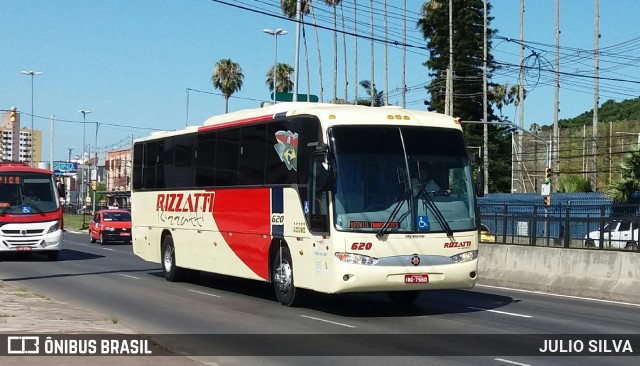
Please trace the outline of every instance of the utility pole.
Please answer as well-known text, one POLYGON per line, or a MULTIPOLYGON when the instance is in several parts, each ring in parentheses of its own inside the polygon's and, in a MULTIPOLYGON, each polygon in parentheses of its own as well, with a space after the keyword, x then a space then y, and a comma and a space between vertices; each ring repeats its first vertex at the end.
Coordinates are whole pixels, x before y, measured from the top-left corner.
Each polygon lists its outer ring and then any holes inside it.
POLYGON ((559 0, 555 0, 555 16, 556 20, 555 37, 556 41, 555 48, 555 71, 554 94, 554 111, 553 134, 552 144, 553 144, 552 150, 554 166, 552 167, 555 174, 554 182, 551 186, 552 190, 556 190, 558 184, 557 179, 560 168, 559 129, 558 121, 559 115, 559 90, 560 86, 559 79, 559 61, 560 63, 559 49, 560 35, 559 0))
MULTIPOLYGON (((519 126, 521 130, 524 130, 524 64, 523 66, 524 58, 524 0, 521 0, 520 23, 520 57, 519 88, 518 92, 519 106, 519 126)), ((518 182, 524 182, 523 164, 522 159, 519 159, 517 163, 517 176, 518 182)), ((523 138, 522 134, 518 134, 517 141, 518 139, 516 155, 519 151, 522 155, 523 147, 523 138)), ((526 193, 526 186, 522 183, 521 192, 526 193)))
MULTIPOLYGON (((488 115, 487 111, 488 101, 487 95, 488 91, 487 82, 487 59, 488 55, 487 32, 487 0, 483 0, 483 5, 483 122, 488 122, 488 115)), ((488 124, 483 124, 483 163, 482 161, 483 169, 483 189, 484 195, 488 193, 488 166, 489 161, 488 146, 488 124)))
POLYGON ((55 116, 53 113, 51 116, 51 123, 50 127, 51 131, 50 144, 50 170, 54 170, 53 160, 54 142, 54 122, 55 116))
POLYGON ((387 1, 385 0, 383 1, 384 11, 384 15, 383 19, 384 27, 383 25, 384 31, 384 58, 383 56, 384 62, 384 95, 386 95, 384 105, 388 105, 388 97, 389 93, 388 84, 388 46, 387 41, 388 37, 387 16, 387 1))
POLYGON ((450 116, 454 116, 453 109, 453 96, 454 92, 453 83, 453 0, 449 0, 449 68, 448 72, 449 86, 449 90, 447 103, 449 106, 448 111, 450 116))
POLYGON ((375 94, 374 71, 374 42, 373 38, 374 30, 374 23, 373 4, 373 0, 370 0, 370 30, 371 34, 370 53, 370 76, 371 102, 371 106, 374 107, 375 94))
POLYGON ((598 97, 599 89, 598 77, 599 63, 598 57, 599 51, 599 0, 595 0, 595 11, 594 54, 594 95, 592 141, 592 159, 591 182, 592 190, 597 192, 597 147, 598 125, 598 103, 599 95, 598 97))
MULTIPOLYGON (((406 108, 406 19, 407 21, 406 14, 406 0, 403 0, 403 36, 402 59, 402 65, 403 63, 402 70, 402 108, 406 108)), ((355 0, 354 1, 355 6, 355 0)))
MULTIPOLYGON (((357 46, 357 41, 358 37, 354 35, 354 99, 356 106, 358 101, 358 85, 359 87, 358 80, 358 60, 357 53, 358 55, 357 46)), ((358 35, 357 26, 357 7, 356 0, 353 0, 354 10, 353 17, 354 23, 354 34, 358 35)))

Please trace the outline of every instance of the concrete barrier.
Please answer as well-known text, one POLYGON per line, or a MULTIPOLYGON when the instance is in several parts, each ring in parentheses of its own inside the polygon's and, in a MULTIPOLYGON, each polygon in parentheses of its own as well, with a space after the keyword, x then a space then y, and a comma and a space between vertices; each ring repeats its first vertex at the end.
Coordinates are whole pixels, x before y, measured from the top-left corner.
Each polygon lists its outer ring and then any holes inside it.
POLYGON ((620 252, 596 250, 588 250, 512 245, 480 244, 479 267, 479 284, 514 288, 568 295, 619 301, 640 304, 640 254, 635 252, 620 252))

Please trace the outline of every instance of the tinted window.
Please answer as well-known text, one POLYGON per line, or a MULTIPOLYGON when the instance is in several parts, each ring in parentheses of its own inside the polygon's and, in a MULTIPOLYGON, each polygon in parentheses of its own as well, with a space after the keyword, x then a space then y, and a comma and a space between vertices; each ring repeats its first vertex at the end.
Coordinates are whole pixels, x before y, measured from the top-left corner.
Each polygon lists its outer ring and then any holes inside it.
POLYGON ((177 188, 194 187, 194 149, 195 137, 194 133, 189 135, 177 136, 175 142, 175 164, 174 168, 175 182, 175 187, 177 188))
POLYGON ((143 153, 143 149, 144 145, 142 143, 138 143, 134 145, 133 158, 133 181, 132 183, 133 189, 138 189, 142 188, 142 169, 143 153))
POLYGON ((197 138, 198 140, 198 150, 196 168, 196 182, 197 186, 213 186, 215 183, 215 159, 216 137, 217 136, 216 132, 206 132, 208 133, 199 134, 197 138))
POLYGON ((143 188, 156 188, 155 182, 156 182, 155 170, 156 160, 157 159, 156 150, 157 143, 154 141, 145 143, 144 151, 143 182, 143 188))
POLYGON ((260 185, 264 184, 265 176, 265 155, 267 147, 265 137, 266 139, 267 125, 265 124, 250 126, 241 128, 239 167, 239 185, 260 185))
POLYGON ((218 186, 234 186, 238 184, 239 149, 240 137, 240 129, 230 129, 217 132, 218 137, 216 146, 215 161, 216 170, 215 177, 215 184, 218 186))

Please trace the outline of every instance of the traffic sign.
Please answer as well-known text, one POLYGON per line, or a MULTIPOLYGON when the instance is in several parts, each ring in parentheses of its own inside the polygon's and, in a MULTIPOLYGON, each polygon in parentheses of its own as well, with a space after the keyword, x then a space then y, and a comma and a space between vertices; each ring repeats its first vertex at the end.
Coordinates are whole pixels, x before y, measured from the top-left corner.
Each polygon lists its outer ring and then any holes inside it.
MULTIPOLYGON (((293 93, 278 92, 276 95, 277 98, 276 101, 285 102, 289 102, 293 101, 293 93)), ((307 100, 307 94, 297 94, 297 101, 300 102, 306 102, 307 100)), ((318 102, 319 100, 318 96, 314 95, 309 95, 309 102, 318 102)), ((271 99, 273 99, 273 91, 271 94, 271 99)))

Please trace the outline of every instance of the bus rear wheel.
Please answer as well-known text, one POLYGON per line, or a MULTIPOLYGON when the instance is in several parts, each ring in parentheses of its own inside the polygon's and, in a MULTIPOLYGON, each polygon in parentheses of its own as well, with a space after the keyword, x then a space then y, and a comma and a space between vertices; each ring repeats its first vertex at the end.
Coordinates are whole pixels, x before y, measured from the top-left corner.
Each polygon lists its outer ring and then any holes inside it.
POLYGON ((387 294, 390 300, 395 303, 399 304, 403 304, 407 305, 413 303, 417 298, 420 292, 421 291, 414 290, 410 291, 389 291, 387 294))
POLYGON ((299 304, 301 300, 301 291, 295 287, 293 275, 293 269, 291 255, 288 247, 281 247, 273 259, 272 272, 271 276, 277 298, 282 305, 289 306, 295 306, 299 304))
POLYGON ((162 245, 162 264, 163 274, 166 280, 172 282, 177 282, 182 280, 184 276, 184 270, 176 266, 175 254, 175 250, 173 240, 171 235, 167 235, 163 240, 162 245))

